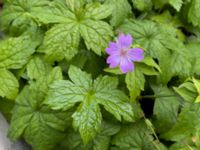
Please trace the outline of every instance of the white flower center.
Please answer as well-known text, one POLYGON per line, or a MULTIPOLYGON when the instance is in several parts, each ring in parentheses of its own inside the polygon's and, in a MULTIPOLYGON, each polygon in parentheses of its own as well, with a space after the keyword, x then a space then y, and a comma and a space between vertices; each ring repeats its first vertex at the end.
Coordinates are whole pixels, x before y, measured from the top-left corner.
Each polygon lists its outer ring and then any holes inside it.
POLYGON ((120 56, 125 57, 129 54, 128 53, 129 49, 127 48, 122 48, 120 51, 120 56))

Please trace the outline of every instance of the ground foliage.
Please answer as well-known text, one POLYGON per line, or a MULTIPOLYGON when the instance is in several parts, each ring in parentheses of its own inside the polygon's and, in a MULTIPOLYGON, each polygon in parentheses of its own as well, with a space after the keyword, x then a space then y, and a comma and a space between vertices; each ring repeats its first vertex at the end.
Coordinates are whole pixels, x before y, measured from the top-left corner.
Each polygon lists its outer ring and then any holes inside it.
POLYGON ((5 0, 3 8, 0 14, 0 28, 2 32, 0 43, 0 110, 10 122, 8 135, 12 140, 23 139, 32 146, 33 150, 109 150, 168 150, 200 150, 200 58, 200 0, 194 0, 5 0), (118 68, 110 69, 106 63, 107 56, 105 49, 110 41, 114 41, 120 33, 129 34, 134 38, 133 47, 139 47, 145 50, 145 58, 140 62, 136 62, 134 71, 122 74, 118 68))

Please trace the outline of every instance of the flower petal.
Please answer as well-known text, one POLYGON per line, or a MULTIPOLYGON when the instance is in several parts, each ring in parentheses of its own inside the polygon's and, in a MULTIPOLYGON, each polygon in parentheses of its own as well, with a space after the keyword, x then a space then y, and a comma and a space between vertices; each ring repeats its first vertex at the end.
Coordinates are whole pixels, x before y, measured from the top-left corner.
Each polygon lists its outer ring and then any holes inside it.
POLYGON ((120 62, 120 57, 117 55, 112 55, 107 58, 107 63, 108 63, 110 68, 114 68, 118 66, 120 62))
POLYGON ((117 44, 118 42, 120 44, 122 48, 129 48, 132 44, 132 40, 133 40, 131 35, 130 34, 126 35, 123 34, 119 35, 119 36, 117 40, 117 44))
POLYGON ((119 47, 117 43, 111 42, 110 41, 109 46, 110 47, 106 48, 106 52, 110 55, 118 51, 119 51, 119 47))
POLYGON ((120 70, 123 72, 121 73, 125 73, 130 72, 134 70, 134 66, 133 62, 128 59, 121 59, 120 64, 120 70))
POLYGON ((144 50, 140 48, 134 48, 132 49, 128 52, 128 54, 129 58, 134 61, 140 61, 144 59, 143 52, 144 54, 144 50))

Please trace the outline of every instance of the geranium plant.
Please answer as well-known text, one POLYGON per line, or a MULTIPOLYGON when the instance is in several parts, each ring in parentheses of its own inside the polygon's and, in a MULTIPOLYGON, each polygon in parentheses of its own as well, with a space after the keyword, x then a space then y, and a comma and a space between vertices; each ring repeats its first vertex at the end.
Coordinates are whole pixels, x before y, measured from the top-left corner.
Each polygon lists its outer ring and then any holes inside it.
POLYGON ((1 32, 0 47, 0 110, 11 125, 7 136, 12 140, 24 139, 34 150, 154 150, 200 150, 200 144, 200 48, 200 0, 194 0, 61 0, 4 0, 3 7, 0 13, 0 28, 1 32))

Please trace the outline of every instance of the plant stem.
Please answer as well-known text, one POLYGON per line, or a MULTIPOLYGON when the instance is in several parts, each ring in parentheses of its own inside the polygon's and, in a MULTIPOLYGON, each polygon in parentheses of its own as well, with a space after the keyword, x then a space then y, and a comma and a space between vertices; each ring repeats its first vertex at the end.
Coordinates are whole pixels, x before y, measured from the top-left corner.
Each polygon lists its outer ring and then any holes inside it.
POLYGON ((174 97, 176 95, 143 95, 138 97, 140 98, 138 99, 153 99, 165 97, 174 97))

